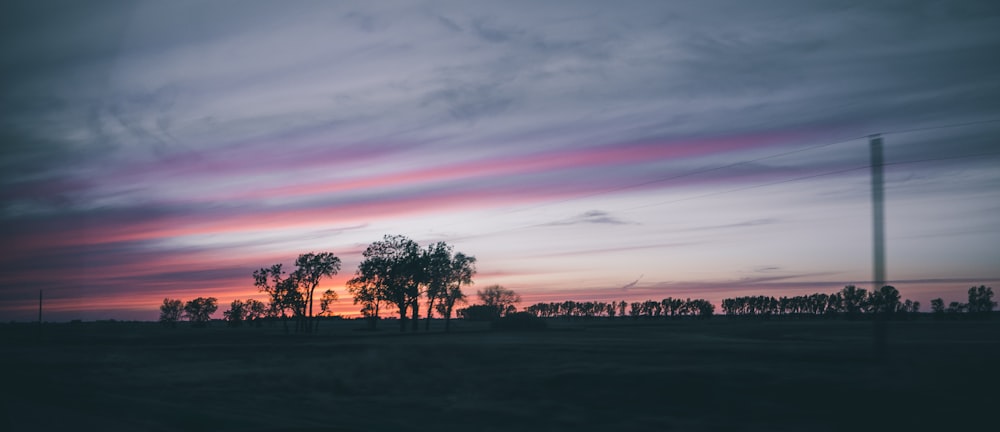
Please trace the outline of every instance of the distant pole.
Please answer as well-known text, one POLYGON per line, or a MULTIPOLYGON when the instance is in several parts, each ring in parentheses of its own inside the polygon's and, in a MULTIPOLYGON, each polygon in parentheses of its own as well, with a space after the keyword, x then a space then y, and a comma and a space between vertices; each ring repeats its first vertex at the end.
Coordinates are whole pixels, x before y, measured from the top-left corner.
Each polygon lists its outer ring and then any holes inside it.
MULTIPOLYGON (((873 232, 873 292, 877 292, 885 283, 885 250, 884 227, 884 185, 883 168, 884 164, 882 139, 879 134, 870 135, 871 180, 872 190, 873 232)), ((884 311, 876 311, 874 319, 874 345, 876 356, 880 359, 884 358, 887 344, 887 318, 884 311)))
POLYGON ((885 250, 884 227, 884 200, 883 153, 882 138, 877 134, 870 137, 872 193, 873 223, 873 282, 876 290, 882 287, 885 282, 885 250))

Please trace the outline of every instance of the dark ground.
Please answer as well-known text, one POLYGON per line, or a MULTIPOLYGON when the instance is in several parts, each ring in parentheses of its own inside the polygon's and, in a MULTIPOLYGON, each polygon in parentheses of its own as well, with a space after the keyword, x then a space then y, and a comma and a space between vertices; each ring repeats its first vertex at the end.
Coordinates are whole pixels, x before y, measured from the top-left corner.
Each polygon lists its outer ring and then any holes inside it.
POLYGON ((285 336, 280 327, 230 329, 216 323, 208 329, 164 328, 154 323, 97 323, 47 324, 40 339, 35 325, 0 325, 2 388, 0 431, 60 430, 369 431, 387 430, 484 431, 529 430, 750 430, 754 431, 891 430, 998 430, 1000 321, 915 321, 890 323, 890 348, 884 361, 873 358, 871 321, 743 321, 716 317, 709 321, 551 321, 549 330, 538 332, 492 332, 478 323, 458 323, 457 333, 398 334, 392 322, 384 322, 379 332, 358 331, 361 321, 324 322, 317 336, 285 336))

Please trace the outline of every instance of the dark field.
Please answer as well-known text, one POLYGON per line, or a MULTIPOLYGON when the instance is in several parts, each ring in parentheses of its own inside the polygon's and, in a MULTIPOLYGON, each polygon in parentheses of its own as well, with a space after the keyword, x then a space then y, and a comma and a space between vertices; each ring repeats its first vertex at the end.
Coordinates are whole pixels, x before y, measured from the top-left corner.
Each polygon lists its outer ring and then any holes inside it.
POLYGON ((438 431, 565 430, 997 430, 1000 321, 927 321, 891 322, 888 356, 880 361, 873 356, 871 322, 825 321, 747 321, 718 318, 708 321, 551 321, 549 330, 538 332, 492 332, 481 326, 459 322, 456 333, 398 334, 392 322, 384 322, 379 332, 358 331, 361 321, 325 322, 316 336, 284 336, 280 327, 228 329, 217 323, 206 329, 166 329, 152 323, 47 324, 40 339, 35 326, 2 325, 3 430, 123 430, 307 431, 432 430, 438 431))

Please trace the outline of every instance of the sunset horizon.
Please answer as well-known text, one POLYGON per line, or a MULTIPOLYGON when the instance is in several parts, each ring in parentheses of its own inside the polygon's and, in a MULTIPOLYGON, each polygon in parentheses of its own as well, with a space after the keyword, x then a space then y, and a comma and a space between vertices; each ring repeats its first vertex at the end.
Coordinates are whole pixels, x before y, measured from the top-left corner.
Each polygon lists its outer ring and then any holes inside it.
POLYGON ((994 55, 1000 43, 988 5, 906 7, 772 2, 769 6, 638 3, 626 8, 606 3, 485 4, 428 2, 326 3, 133 2, 10 4, 2 28, 0 227, 0 321, 34 322, 43 295, 43 320, 156 320, 163 298, 217 297, 220 317, 234 299, 267 299, 254 285, 253 271, 279 263, 290 269, 298 254, 330 251, 342 260, 341 272, 318 286, 339 294, 332 311, 347 318, 361 315, 346 288, 368 245, 389 234, 409 237, 424 247, 440 240, 477 259, 474 284, 463 288, 474 304, 476 289, 498 284, 522 295, 521 308, 537 302, 703 298, 718 305, 724 298, 747 295, 785 296, 837 292, 848 284, 872 290, 872 223, 869 136, 881 135, 885 146, 887 282, 928 311, 930 300, 964 301, 966 289, 1000 282, 1000 143, 1000 65, 994 55))

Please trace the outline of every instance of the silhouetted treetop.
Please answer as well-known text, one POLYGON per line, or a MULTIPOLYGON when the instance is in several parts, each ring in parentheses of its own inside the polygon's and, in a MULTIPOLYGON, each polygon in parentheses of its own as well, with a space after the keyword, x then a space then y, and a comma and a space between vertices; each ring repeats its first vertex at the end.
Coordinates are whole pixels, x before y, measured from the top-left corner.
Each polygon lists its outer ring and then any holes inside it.
POLYGON ((184 311, 184 306, 182 301, 178 299, 174 299, 164 298, 163 303, 160 307, 160 316, 159 321, 164 324, 172 327, 176 327, 176 322, 180 320, 184 311))
POLYGON ((515 305, 521 301, 521 297, 512 290, 504 288, 499 285, 492 285, 476 292, 483 306, 491 309, 496 318, 498 318, 513 313, 517 310, 515 305))
POLYGON ((204 327, 211 320, 211 314, 215 313, 218 309, 216 297, 198 297, 186 303, 184 307, 184 315, 197 327, 204 327))

